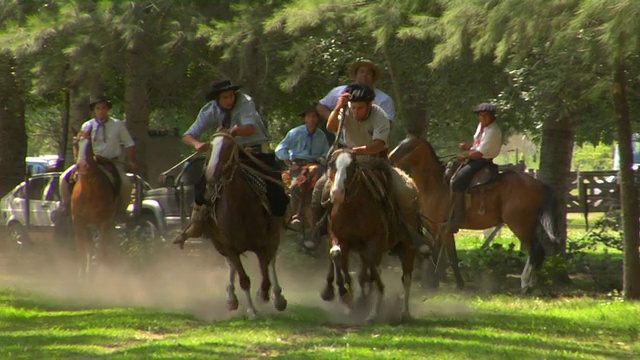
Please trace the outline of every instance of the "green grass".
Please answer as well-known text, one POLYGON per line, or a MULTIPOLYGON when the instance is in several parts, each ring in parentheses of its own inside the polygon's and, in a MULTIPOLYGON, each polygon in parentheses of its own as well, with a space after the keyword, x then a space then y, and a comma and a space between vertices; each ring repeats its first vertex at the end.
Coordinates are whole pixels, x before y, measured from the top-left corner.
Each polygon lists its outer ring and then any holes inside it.
POLYGON ((439 295, 414 304, 415 318, 406 324, 380 324, 365 326, 337 325, 325 310, 294 303, 284 313, 265 315, 253 322, 240 318, 210 323, 200 321, 189 315, 131 308, 94 308, 54 301, 33 294, 5 290, 0 293, 0 358, 84 359, 104 357, 118 359, 134 358, 157 359, 244 358, 268 357, 329 359, 346 358, 410 359, 417 358, 456 359, 569 359, 630 358, 639 353, 640 305, 615 299, 568 298, 551 300, 502 296, 487 298, 464 298, 458 295, 439 295))

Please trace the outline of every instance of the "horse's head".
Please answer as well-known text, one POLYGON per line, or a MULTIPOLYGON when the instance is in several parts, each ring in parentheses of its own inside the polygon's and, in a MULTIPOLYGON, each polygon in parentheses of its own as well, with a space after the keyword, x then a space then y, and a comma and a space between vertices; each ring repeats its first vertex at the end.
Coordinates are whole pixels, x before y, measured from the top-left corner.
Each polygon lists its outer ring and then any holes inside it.
POLYGON ((93 150, 91 140, 91 131, 79 131, 73 141, 77 144, 78 149, 77 152, 77 171, 80 173, 85 173, 89 170, 90 165, 94 160, 93 155, 94 157, 93 150))
POLYGON ((439 166, 439 160, 430 144, 425 140, 419 137, 410 134, 406 139, 401 142, 388 156, 390 163, 395 166, 411 172, 411 169, 422 167, 423 169, 427 169, 431 166, 439 166))
POLYGON ((334 152, 329 163, 329 175, 332 182, 330 197, 333 204, 339 204, 345 200, 346 192, 348 186, 353 180, 357 174, 357 167, 355 153, 349 149, 339 149, 334 152))
POLYGON ((218 130, 212 137, 210 144, 210 151, 205 172, 206 178, 208 182, 221 183, 227 183, 232 179, 239 160, 238 146, 232 135, 228 131, 222 130, 218 130))

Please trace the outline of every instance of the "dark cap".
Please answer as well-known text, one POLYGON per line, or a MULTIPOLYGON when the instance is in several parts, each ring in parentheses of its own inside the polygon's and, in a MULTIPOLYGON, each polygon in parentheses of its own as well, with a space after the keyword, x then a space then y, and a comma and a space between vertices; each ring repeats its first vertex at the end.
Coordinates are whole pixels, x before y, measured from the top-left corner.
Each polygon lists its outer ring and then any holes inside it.
POLYGON ((207 95, 207 99, 210 101, 216 99, 219 94, 225 91, 230 90, 237 90, 242 87, 239 85, 233 85, 230 80, 224 80, 213 84, 210 91, 207 95))
POLYGON ((374 90, 367 86, 362 84, 357 83, 353 83, 345 88, 345 91, 351 94, 350 102, 372 102, 375 98, 376 95, 374 90))
POLYGON ((319 113, 318 113, 316 108, 316 104, 314 104, 309 106, 302 111, 298 113, 298 116, 303 117, 305 117, 307 113, 312 112, 316 113, 319 117, 319 113))
POLYGON ((105 103, 110 110, 112 108, 112 104, 111 101, 104 97, 98 97, 91 100, 89 106, 90 110, 93 111, 95 107, 98 103, 105 103))

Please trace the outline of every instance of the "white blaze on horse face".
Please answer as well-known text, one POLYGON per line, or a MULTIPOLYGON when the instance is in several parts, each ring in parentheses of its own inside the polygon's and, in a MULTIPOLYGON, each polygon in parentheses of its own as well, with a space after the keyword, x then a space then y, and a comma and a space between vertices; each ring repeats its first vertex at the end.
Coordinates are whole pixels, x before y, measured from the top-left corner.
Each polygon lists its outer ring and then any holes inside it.
POLYGON ((353 160, 352 156, 348 153, 342 153, 337 157, 336 162, 336 174, 331 188, 330 195, 331 200, 333 204, 339 203, 343 201, 345 196, 345 186, 347 175, 347 170, 353 160))
POLYGON ((212 151, 206 170, 206 178, 209 179, 213 178, 216 172, 216 169, 220 160, 220 156, 221 156, 224 139, 222 136, 216 136, 211 143, 211 147, 212 151))

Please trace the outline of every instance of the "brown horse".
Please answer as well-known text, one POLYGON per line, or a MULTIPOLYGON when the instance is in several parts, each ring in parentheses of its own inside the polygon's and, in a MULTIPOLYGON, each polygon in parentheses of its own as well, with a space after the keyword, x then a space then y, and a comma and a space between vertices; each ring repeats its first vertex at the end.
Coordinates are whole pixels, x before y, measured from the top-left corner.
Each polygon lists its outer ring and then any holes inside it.
POLYGON ((94 274, 91 258, 95 250, 95 257, 97 265, 106 265, 110 258, 110 242, 115 220, 117 195, 109 179, 103 170, 99 169, 98 162, 94 156, 90 136, 91 131, 78 133, 77 142, 78 147, 76 169, 78 178, 71 195, 71 212, 79 266, 79 274, 82 279, 94 274), (98 231, 97 246, 94 242, 92 234, 92 226, 98 231))
POLYGON ((229 310, 237 310, 238 301, 235 291, 235 282, 236 272, 239 277, 239 283, 246 296, 249 317, 253 318, 257 315, 250 293, 250 280, 240 260, 240 255, 248 251, 255 253, 258 258, 262 281, 258 295, 266 303, 269 299, 269 292, 271 288, 270 274, 273 281, 274 307, 281 312, 288 305, 278 281, 276 270, 276 255, 280 241, 280 231, 282 227, 282 219, 270 216, 263 191, 263 186, 251 184, 249 179, 269 181, 261 174, 241 161, 240 153, 244 151, 227 131, 220 130, 213 135, 205 172, 207 184, 206 196, 212 208, 211 213, 204 228, 206 237, 210 238, 217 251, 226 258, 229 268, 229 283, 227 287, 227 305, 229 310))
MULTIPOLYGON (((379 269, 384 253, 392 249, 398 249, 403 272, 402 281, 404 289, 403 318, 409 318, 409 299, 415 254, 415 249, 409 238, 397 224, 397 219, 393 219, 377 197, 376 190, 366 177, 372 174, 384 180, 384 165, 365 172, 359 164, 353 151, 346 149, 341 149, 334 152, 330 164, 329 174, 331 183, 330 198, 333 203, 328 224, 331 240, 330 249, 331 263, 327 277, 327 283, 321 295, 326 302, 335 297, 333 284, 334 278, 342 302, 351 307, 352 298, 351 281, 349 273, 349 255, 353 250, 360 256, 362 268, 358 276, 362 300, 367 295, 365 291, 367 283, 373 283, 377 292, 367 321, 375 320, 379 312, 384 292, 384 285, 380 277, 379 269)), ((386 176, 387 181, 381 180, 389 188, 390 177, 386 176)))
MULTIPOLYGON (((546 255, 552 255, 558 251, 560 244, 557 232, 558 208, 557 200, 552 189, 538 180, 525 173, 514 171, 507 171, 499 175, 497 181, 469 189, 470 203, 464 228, 469 229, 486 229, 503 223, 507 225, 520 241, 522 249, 528 251, 529 255, 521 277, 521 286, 523 291, 529 290, 535 283, 532 268, 538 269, 542 264, 546 255)), ((464 285, 458 266, 454 237, 442 224, 447 220, 450 209, 450 194, 449 185, 444 180, 445 169, 429 142, 418 137, 410 136, 397 146, 389 156, 391 163, 409 171, 419 190, 421 212, 430 224, 431 229, 436 236, 436 252, 444 245, 459 288, 464 285)), ((445 268, 441 253, 437 263, 437 272, 438 276, 445 268)))

